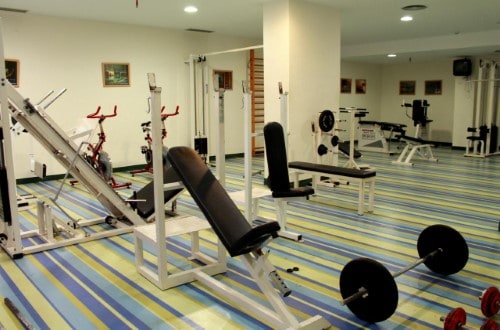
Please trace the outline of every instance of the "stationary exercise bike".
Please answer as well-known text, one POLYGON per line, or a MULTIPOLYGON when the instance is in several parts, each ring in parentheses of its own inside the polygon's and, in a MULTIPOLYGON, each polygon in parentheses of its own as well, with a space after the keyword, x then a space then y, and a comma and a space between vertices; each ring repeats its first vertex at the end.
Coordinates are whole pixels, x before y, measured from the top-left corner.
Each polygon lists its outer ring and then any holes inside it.
MULTIPOLYGON (((88 161, 100 174, 104 180, 110 184, 114 189, 126 187, 129 188, 132 183, 130 182, 124 182, 120 183, 116 181, 112 175, 112 165, 108 153, 103 150, 103 145, 106 140, 106 136, 103 127, 103 123, 105 119, 117 116, 117 106, 115 105, 113 114, 108 115, 100 114, 101 106, 98 107, 96 112, 88 115, 87 118, 92 119, 98 119, 99 130, 98 137, 98 142, 95 144, 88 143, 87 150, 89 153, 85 152, 83 155, 84 159, 88 161)), ((73 180, 71 184, 75 183, 73 180)))
MULTIPOLYGON (((153 152, 152 148, 151 125, 151 121, 149 121, 141 124, 142 131, 146 134, 145 139, 147 145, 141 147, 141 153, 145 155, 146 164, 144 168, 136 170, 130 171, 130 174, 134 175, 140 173, 148 172, 149 173, 153 173, 153 152)), ((167 136, 167 131, 165 125, 165 121, 168 117, 175 116, 179 114, 179 106, 177 106, 175 112, 169 113, 164 114, 165 106, 163 106, 161 110, 162 132, 162 142, 167 136)), ((162 151, 163 166, 168 166, 167 157, 168 148, 165 146, 163 146, 162 151)))

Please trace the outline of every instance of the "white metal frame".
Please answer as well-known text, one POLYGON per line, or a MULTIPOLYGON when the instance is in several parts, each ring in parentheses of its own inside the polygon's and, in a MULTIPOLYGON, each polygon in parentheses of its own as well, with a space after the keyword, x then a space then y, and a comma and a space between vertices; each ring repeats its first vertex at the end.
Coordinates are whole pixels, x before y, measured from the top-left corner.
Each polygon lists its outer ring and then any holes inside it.
POLYGON ((476 157, 483 158, 495 155, 499 155, 500 151, 490 152, 491 140, 491 130, 493 124, 498 124, 499 118, 498 119, 499 114, 495 110, 495 101, 498 97, 498 82, 500 79, 496 79, 498 64, 492 60, 481 60, 478 71, 478 80, 469 80, 468 83, 477 83, 476 90, 476 99, 472 126, 479 130, 479 126, 486 125, 490 131, 487 135, 485 141, 476 139, 471 139, 467 138, 466 145, 466 151, 464 156, 469 157, 476 157), (483 90, 484 84, 487 84, 485 92, 483 90), (485 100, 486 97, 486 105, 483 104, 485 100), (486 75, 486 79, 482 79, 486 75))
POLYGON ((218 257, 215 259, 201 252, 199 242, 199 231, 212 229, 207 221, 193 216, 185 217, 176 217, 172 219, 165 220, 165 214, 163 200, 164 189, 177 189, 182 187, 182 183, 163 184, 163 167, 161 133, 161 87, 156 86, 154 73, 149 73, 148 77, 151 94, 151 119, 153 142, 153 165, 155 212, 155 223, 134 228, 135 254, 136 265, 138 272, 162 290, 187 283, 195 280, 197 272, 202 271, 210 275, 218 274, 227 271, 225 250, 220 242, 218 242, 218 257), (191 234, 191 258, 202 262, 206 265, 173 273, 168 271, 168 251, 166 245, 167 239, 184 234, 191 234), (157 261, 156 269, 147 266, 144 257, 146 243, 153 247, 157 261))

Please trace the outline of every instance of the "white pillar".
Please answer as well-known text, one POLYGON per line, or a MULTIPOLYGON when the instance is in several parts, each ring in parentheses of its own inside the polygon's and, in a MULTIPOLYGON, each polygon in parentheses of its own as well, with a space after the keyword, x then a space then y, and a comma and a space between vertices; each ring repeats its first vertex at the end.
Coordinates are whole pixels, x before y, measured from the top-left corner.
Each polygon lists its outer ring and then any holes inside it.
POLYGON ((314 161, 314 155, 311 143, 311 121, 316 114, 325 109, 337 110, 339 105, 340 71, 340 16, 336 8, 311 3, 299 0, 277 0, 264 3, 263 27, 265 82, 265 121, 280 121, 280 108, 278 86, 279 81, 283 83, 283 88, 290 93, 288 101, 289 109, 289 160, 295 160, 314 161))

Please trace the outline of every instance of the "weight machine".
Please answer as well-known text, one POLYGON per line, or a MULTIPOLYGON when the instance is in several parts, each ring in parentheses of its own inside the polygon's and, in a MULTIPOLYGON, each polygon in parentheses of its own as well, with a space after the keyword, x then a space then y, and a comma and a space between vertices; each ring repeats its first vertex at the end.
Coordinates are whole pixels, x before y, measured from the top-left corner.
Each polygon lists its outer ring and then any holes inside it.
MULTIPOLYGON (((22 96, 7 80, 4 66, 0 66, 0 91, 1 119, 0 136, 1 140, 0 161, 1 196, 0 219, 0 245, 11 258, 20 258, 25 254, 48 250, 59 247, 121 234, 132 231, 131 225, 138 225, 144 223, 143 219, 134 212, 128 203, 110 186, 105 182, 100 175, 80 154, 80 150, 83 144, 77 146, 73 141, 45 112, 44 106, 32 104, 29 99, 22 96), (60 209, 68 219, 62 219, 52 215, 52 206, 47 202, 37 202, 37 230, 22 231, 16 197, 16 181, 14 171, 12 139, 9 133, 11 118, 17 121, 23 127, 76 179, 88 188, 90 195, 94 195, 109 212, 109 216, 102 218, 85 220, 72 218, 57 202, 57 195, 51 199, 51 203, 60 209), (109 224, 109 230, 96 232, 86 231, 86 227, 103 223, 109 224), (41 243, 24 246, 23 239, 32 237, 38 237, 41 243)), ((0 22, 0 62, 4 62, 3 36, 0 22)))
POLYGON ((359 169, 364 169, 369 168, 369 165, 363 164, 359 164, 355 161, 363 155, 354 148, 355 134, 355 128, 357 119, 366 115, 366 109, 349 107, 351 108, 339 108, 339 112, 334 112, 330 110, 323 110, 312 123, 313 139, 313 149, 316 150, 316 161, 319 165, 325 161, 321 158, 331 152, 331 165, 337 166, 339 162, 338 157, 340 152, 348 158, 343 167, 359 169), (340 128, 340 124, 349 121, 349 142, 341 141, 337 134, 340 130, 346 133, 347 129, 340 128), (333 148, 331 149, 322 142, 325 137, 329 138, 329 142, 333 148), (339 118, 341 113, 350 115, 348 120, 339 118))
POLYGON ((476 91, 476 95, 472 127, 467 127, 467 132, 472 134, 467 136, 466 150, 465 157, 478 157, 482 158, 500 154, 498 136, 498 81, 500 81, 497 77, 498 73, 498 64, 494 61, 487 61, 481 60, 479 64, 478 75, 478 79, 467 81, 470 83, 477 82, 476 91))
MULTIPOLYGON (((145 138, 146 144, 145 146, 141 146, 141 153, 144 154, 146 162, 145 168, 131 171, 129 173, 133 175, 146 172, 153 173, 153 155, 151 130, 151 120, 141 124, 142 131, 146 134, 145 138)), ((161 136, 163 141, 167 136, 167 132, 165 122, 168 117, 175 116, 179 114, 179 106, 177 106, 175 112, 171 113, 163 113, 165 109, 165 105, 161 109, 161 114, 162 132, 161 136)), ((168 164, 167 163, 166 155, 168 151, 168 147, 164 146, 162 148, 162 153, 164 161, 164 165, 168 164)), ((152 110, 149 108, 148 113, 152 110)), ((149 101, 148 103, 150 108, 149 101)))
POLYGON ((413 100, 413 104, 405 103, 402 105, 405 109, 412 108, 412 116, 406 115, 413 120, 415 128, 415 133, 414 137, 410 137, 403 134, 399 135, 400 140, 404 141, 406 145, 397 160, 392 162, 394 164, 408 165, 413 166, 412 160, 415 155, 425 160, 437 162, 438 158, 434 157, 432 150, 434 144, 429 141, 430 137, 430 130, 429 126, 432 121, 427 116, 427 111, 430 104, 425 100, 413 100))
POLYGON ((366 151, 379 152, 391 155, 395 154, 391 149, 391 142, 395 136, 393 134, 398 133, 404 136, 406 125, 393 123, 374 121, 367 121, 363 120, 358 122, 358 149, 361 151, 366 151))

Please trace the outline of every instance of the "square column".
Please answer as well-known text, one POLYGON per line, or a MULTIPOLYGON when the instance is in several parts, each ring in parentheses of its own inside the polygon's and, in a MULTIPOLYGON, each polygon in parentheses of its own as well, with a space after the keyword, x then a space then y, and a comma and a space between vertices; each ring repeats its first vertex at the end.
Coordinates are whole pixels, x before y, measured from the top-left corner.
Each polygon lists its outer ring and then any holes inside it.
POLYGON ((265 91, 265 121, 280 121, 280 108, 278 88, 278 82, 283 82, 284 89, 290 93, 288 105, 289 111, 288 119, 289 145, 289 161, 297 160, 312 161, 315 153, 312 149, 311 122, 316 115, 324 109, 337 110, 339 106, 340 68, 340 15, 337 9, 329 6, 315 4, 300 0, 274 0, 264 3, 263 25, 264 35, 264 63, 265 73, 264 77, 265 91))

